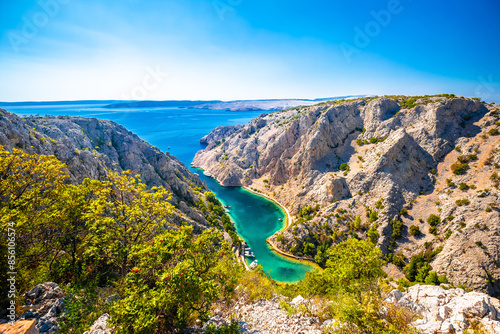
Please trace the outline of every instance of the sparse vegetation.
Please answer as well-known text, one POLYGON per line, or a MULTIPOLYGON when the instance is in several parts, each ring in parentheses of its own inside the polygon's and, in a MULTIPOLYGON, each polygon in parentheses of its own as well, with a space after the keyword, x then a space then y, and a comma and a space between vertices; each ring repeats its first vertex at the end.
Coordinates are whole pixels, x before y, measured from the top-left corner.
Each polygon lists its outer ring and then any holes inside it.
POLYGON ((500 134, 500 131, 498 129, 494 128, 492 130, 491 128, 488 132, 489 135, 495 136, 500 134))
POLYGON ((428 223, 432 226, 437 226, 441 221, 440 217, 438 215, 432 214, 427 218, 427 223, 428 223))
POLYGON ((463 174, 468 170, 469 166, 467 163, 464 163, 456 162, 451 165, 451 170, 454 174, 458 175, 462 175, 463 174))
POLYGON ((466 198, 462 199, 456 200, 456 202, 455 202, 457 206, 469 205, 470 203, 471 202, 467 199, 466 198))
POLYGON ((459 188, 461 191, 465 191, 469 190, 469 186, 465 183, 460 183, 459 188))
POLYGON ((421 233, 420 228, 418 226, 414 225, 412 225, 409 230, 409 233, 413 236, 419 236, 421 233))

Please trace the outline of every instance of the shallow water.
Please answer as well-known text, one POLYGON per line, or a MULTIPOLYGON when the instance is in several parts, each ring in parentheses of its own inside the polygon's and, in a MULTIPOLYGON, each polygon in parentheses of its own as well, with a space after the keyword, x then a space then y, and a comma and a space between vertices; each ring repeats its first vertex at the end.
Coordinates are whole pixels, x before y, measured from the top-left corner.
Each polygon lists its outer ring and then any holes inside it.
MULTIPOLYGON (((106 109, 99 105, 81 104, 17 106, 1 107, 19 115, 64 115, 101 118, 117 122, 136 134, 142 139, 164 151, 168 151, 177 157, 185 164, 189 166, 197 151, 204 147, 199 143, 200 138, 207 134, 215 127, 225 125, 245 124, 262 112, 241 112, 219 111, 200 109, 168 108, 120 109, 106 109)), ((215 194, 224 205, 231 207, 228 213, 235 224, 238 233, 247 243, 266 272, 270 272, 271 277, 278 281, 285 282, 294 282, 303 278, 306 272, 313 268, 309 265, 285 258, 271 251, 265 240, 283 226, 283 221, 279 221, 280 216, 284 221, 286 215, 278 205, 269 200, 238 187, 222 187, 212 178, 204 176, 201 171, 192 168, 215 194)))

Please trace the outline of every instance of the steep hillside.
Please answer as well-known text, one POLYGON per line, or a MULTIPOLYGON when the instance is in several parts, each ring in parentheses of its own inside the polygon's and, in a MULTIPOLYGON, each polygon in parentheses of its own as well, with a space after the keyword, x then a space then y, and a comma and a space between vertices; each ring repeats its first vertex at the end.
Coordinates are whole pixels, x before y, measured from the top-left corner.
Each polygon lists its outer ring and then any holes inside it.
MULTIPOLYGON (((500 257, 497 240, 500 227, 498 179, 500 136, 495 135, 500 127, 498 107, 473 99, 442 96, 363 98, 352 101, 336 101, 261 115, 240 129, 220 129, 205 138, 208 147, 196 155, 193 164, 210 172, 224 186, 244 185, 273 197, 285 205, 295 217, 291 228, 272 237, 278 248, 302 256, 313 256, 320 264, 324 259, 322 252, 333 242, 338 242, 350 235, 365 237, 377 241, 391 263, 388 268, 396 278, 401 276, 401 268, 422 252, 422 258, 416 257, 417 269, 428 263, 440 274, 446 274, 451 283, 500 294, 500 257), (452 183, 459 187, 461 183, 468 183, 469 190, 453 188, 452 183), (439 222, 427 218, 433 213, 439 216, 439 222), (452 166, 460 155, 460 164, 452 166), (468 201, 456 201, 465 197, 468 201), (475 183, 476 189, 469 188, 475 183)), ((414 276, 407 267, 406 274, 413 280, 414 276)))
POLYGON ((207 222, 203 215, 193 204, 199 201, 200 192, 208 191, 200 179, 175 157, 161 152, 158 148, 153 147, 125 128, 113 122, 93 118, 71 117, 60 116, 56 117, 31 117, 21 118, 0 108, 0 145, 10 150, 14 147, 19 148, 28 153, 34 153, 48 155, 54 155, 68 166, 71 183, 80 183, 84 178, 101 179, 109 170, 119 172, 126 170, 131 170, 141 175, 142 181, 149 186, 162 186, 174 193, 172 200, 178 210, 172 218, 176 224, 186 221, 193 225, 198 229, 203 229, 207 222))

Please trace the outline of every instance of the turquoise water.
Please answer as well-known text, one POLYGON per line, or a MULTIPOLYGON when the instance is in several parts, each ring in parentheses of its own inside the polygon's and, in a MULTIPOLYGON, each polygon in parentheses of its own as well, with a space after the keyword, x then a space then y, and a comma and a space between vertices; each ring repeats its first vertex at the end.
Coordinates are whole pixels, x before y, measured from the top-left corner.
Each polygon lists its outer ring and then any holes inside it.
MULTIPOLYGON (((242 112, 219 111, 200 109, 166 108, 126 109, 106 109, 99 105, 77 104, 53 105, 15 106, 2 107, 0 103, 0 107, 20 115, 64 115, 101 118, 117 122, 136 134, 144 140, 164 151, 168 151, 179 158, 183 163, 189 166, 198 150, 204 148, 199 143, 199 139, 210 132, 215 127, 225 125, 245 124, 262 112, 242 112)), ((209 178, 203 175, 200 170, 193 169, 207 185, 226 206, 230 206, 229 215, 234 222, 238 233, 247 243, 255 254, 258 261, 263 267, 275 280, 283 282, 293 282, 302 279, 307 271, 312 270, 310 266, 278 255, 271 251, 265 240, 283 226, 279 218, 285 219, 285 214, 278 205, 269 200, 238 187, 222 187, 213 178, 209 178)))
POLYGON ((198 169, 198 173, 202 179, 207 182, 207 186, 212 190, 225 206, 230 206, 228 214, 234 222, 238 233, 247 243, 253 252, 260 265, 262 265, 265 271, 270 271, 270 276, 274 279, 281 282, 295 282, 303 279, 306 272, 312 269, 309 265, 285 258, 272 251, 266 242, 267 238, 282 228, 286 215, 284 211, 275 203, 267 199, 252 193, 240 187, 222 187, 212 178, 207 177, 201 174, 198 169), (283 221, 278 221, 280 217, 283 221))

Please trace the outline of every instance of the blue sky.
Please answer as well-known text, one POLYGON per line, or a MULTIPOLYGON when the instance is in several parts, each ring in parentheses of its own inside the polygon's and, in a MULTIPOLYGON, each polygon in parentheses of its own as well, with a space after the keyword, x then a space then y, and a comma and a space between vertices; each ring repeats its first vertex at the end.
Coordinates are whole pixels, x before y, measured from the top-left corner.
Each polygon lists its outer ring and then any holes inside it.
POLYGON ((452 93, 468 96, 479 96, 488 101, 500 102, 500 3, 496 0, 458 1, 402 0, 377 1, 345 0, 277 1, 265 0, 147 0, 70 0, 12 1, 0 0, 0 101, 96 99, 215 99, 312 98, 356 94, 417 94, 452 93))

